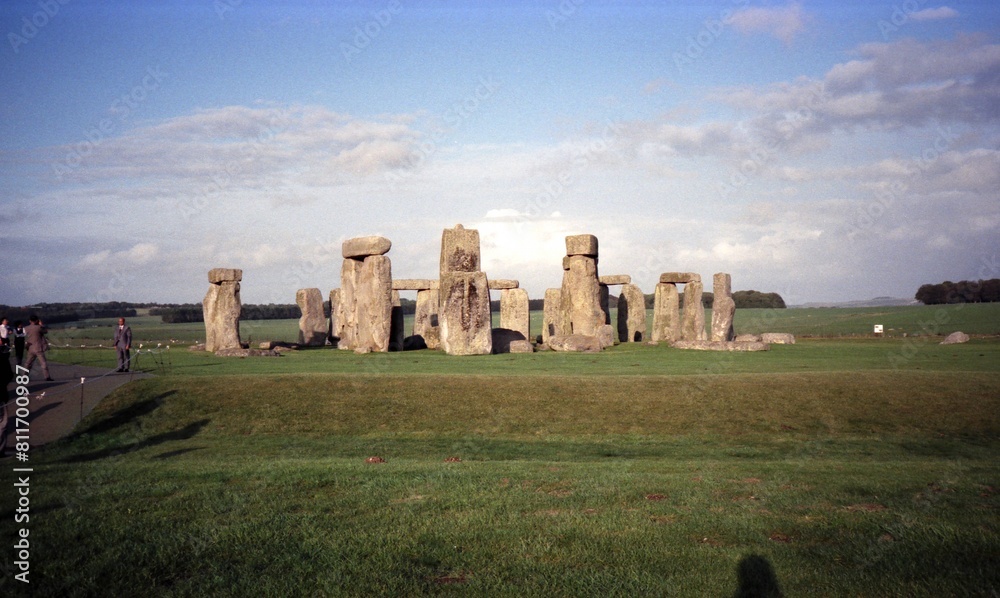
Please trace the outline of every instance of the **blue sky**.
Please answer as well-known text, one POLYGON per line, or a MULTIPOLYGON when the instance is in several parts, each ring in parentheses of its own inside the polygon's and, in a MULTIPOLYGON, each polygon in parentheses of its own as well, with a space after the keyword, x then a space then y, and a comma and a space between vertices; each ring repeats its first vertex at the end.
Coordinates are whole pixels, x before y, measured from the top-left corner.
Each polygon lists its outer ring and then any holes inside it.
POLYGON ((379 233, 392 239, 393 274, 400 278, 428 278, 436 273, 441 229, 459 223, 480 229, 486 273, 494 278, 517 278, 534 298, 560 283, 564 236, 590 232, 601 239, 601 274, 628 274, 648 293, 662 271, 731 272, 734 288, 779 292, 791 303, 912 295, 923 282, 1000 277, 1000 6, 993 2, 602 2, 288 2, 213 0, 156 3, 38 0, 0 5, 0 217, 4 225, 0 304, 99 300, 200 302, 210 267, 242 267, 244 302, 292 302, 298 287, 339 287, 340 244, 349 237, 379 233))

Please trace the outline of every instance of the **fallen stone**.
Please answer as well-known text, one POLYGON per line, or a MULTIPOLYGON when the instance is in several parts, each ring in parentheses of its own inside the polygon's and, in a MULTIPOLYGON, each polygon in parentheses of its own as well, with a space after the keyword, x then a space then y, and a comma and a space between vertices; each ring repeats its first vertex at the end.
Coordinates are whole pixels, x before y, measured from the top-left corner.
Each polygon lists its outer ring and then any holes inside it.
POLYGON ((494 354, 502 354, 511 352, 511 344, 520 341, 527 341, 527 338, 519 331, 503 328, 495 328, 491 330, 492 342, 492 350, 494 354))
POLYGON ((439 281, 430 279, 394 279, 392 283, 392 290, 403 291, 409 290, 412 291, 417 291, 439 289, 439 281))
POLYGON ((614 334, 614 329, 610 324, 606 324, 600 327, 599 326, 597 337, 601 343, 601 347, 604 348, 613 346, 615 341, 614 334))
POLYGON ((299 289, 296 294, 296 302, 301 312, 301 316, 299 320, 299 326, 298 343, 309 346, 325 346, 329 329, 324 311, 323 298, 320 289, 316 288, 299 289))
POLYGON ((686 284, 692 282, 701 282, 701 277, 699 273, 685 272, 665 272, 660 275, 659 283, 686 284))
POLYGON ((960 331, 956 331, 948 335, 940 344, 942 345, 959 344, 968 342, 970 340, 970 336, 960 331))
POLYGON ((498 279, 494 280, 492 279, 488 281, 490 290, 502 290, 519 289, 519 281, 511 279, 498 279))
POLYGON ((763 333, 761 336, 761 342, 772 344, 795 344, 795 336, 789 333, 763 333))
POLYGON ((716 351, 741 352, 766 351, 770 350, 770 345, 763 342, 710 341, 706 340, 678 340, 670 343, 670 346, 677 349, 716 351))
POLYGON ((490 296, 486 274, 482 272, 453 272, 444 273, 441 278, 439 318, 441 347, 450 355, 469 355, 490 354, 492 350, 490 296))
POLYGON ((754 334, 741 334, 736 336, 734 340, 737 342, 761 342, 761 336, 754 334))
POLYGON ((280 357, 279 353, 273 350, 254 349, 242 348, 225 348, 214 352, 215 355, 221 357, 238 357, 242 358, 249 357, 280 357))
POLYGON ((617 314, 618 334, 620 342, 642 342, 646 334, 647 316, 645 305, 645 298, 640 288, 633 284, 629 283, 623 285, 618 301, 617 314))
POLYGON ((598 240, 596 236, 589 234, 575 235, 567 236, 565 240, 566 244, 566 255, 571 257, 574 256, 581 256, 598 257, 598 240))
POLYGON ((442 276, 447 273, 456 272, 472 273, 480 271, 480 239, 478 230, 472 229, 466 229, 459 223, 453 229, 444 229, 442 236, 440 260, 440 272, 442 276))
POLYGON ((203 343, 198 343, 196 344, 190 345, 188 348, 189 351, 205 351, 205 344, 203 343))
POLYGON ((364 259, 365 257, 383 255, 391 249, 391 241, 385 237, 377 236, 365 236, 349 239, 343 242, 342 247, 342 256, 346 259, 352 258, 355 259, 359 258, 364 259))
POLYGON ((533 353, 534 349, 530 341, 526 340, 515 340, 510 343, 509 350, 510 353, 533 353))
POLYGON ((571 334, 573 335, 555 336, 551 336, 547 344, 550 349, 561 352, 574 352, 597 353, 601 352, 602 348, 600 338, 591 335, 571 334))
POLYGON ((208 279, 210 284, 217 284, 225 282, 240 282, 242 279, 242 269, 214 268, 208 272, 208 279))
POLYGON ((604 275, 599 277, 599 283, 607 285, 625 285, 631 283, 631 279, 630 275, 604 275))

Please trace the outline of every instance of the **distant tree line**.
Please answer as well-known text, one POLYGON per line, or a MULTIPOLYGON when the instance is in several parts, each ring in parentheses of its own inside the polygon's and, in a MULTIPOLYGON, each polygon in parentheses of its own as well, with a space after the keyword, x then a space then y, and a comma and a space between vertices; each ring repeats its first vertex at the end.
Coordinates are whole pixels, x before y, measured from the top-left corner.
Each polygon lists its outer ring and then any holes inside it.
POLYGON ((29 306, 16 306, 0 305, 0 317, 7 317, 12 324, 18 321, 27 324, 29 316, 33 314, 37 315, 47 324, 51 324, 71 322, 97 318, 133 317, 137 314, 136 307, 145 307, 149 304, 139 304, 119 302, 105 302, 101 303, 85 302, 75 303, 41 303, 29 306))
POLYGON ((916 292, 915 299, 927 305, 967 303, 983 303, 1000 301, 1000 278, 987 280, 951 282, 947 281, 937 284, 923 284, 916 292))
MULTIPOLYGON (((244 304, 241 308, 241 320, 297 319, 301 317, 301 311, 297 304, 244 304)), ((150 315, 158 315, 164 323, 179 323, 200 322, 204 321, 203 308, 202 304, 174 304, 155 307, 149 310, 150 315)), ((401 297, 400 304, 404 314, 415 314, 416 301, 401 297)), ((324 301, 324 316, 328 318, 330 314, 330 301, 324 301)))

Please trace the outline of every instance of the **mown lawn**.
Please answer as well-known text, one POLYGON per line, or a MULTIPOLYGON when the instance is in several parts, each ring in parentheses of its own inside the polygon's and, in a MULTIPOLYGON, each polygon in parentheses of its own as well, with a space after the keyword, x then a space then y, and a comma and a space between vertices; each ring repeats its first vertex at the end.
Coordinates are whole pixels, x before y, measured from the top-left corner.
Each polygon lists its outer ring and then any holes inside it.
MULTIPOLYGON (((279 358, 228 360, 181 350, 152 368, 159 375, 124 387, 99 404, 72 437, 32 453, 30 594, 13 579, 13 558, 4 559, 3 595, 126 595, 567 596, 732 596, 756 583, 780 587, 785 596, 990 596, 1000 590, 1000 341, 984 338, 957 347, 884 338, 880 340, 808 340, 764 353, 731 355, 623 345, 593 356, 544 353, 457 359, 429 351, 363 356, 332 350, 303 351, 279 358)), ((7 482, 0 491, 0 537, 14 538, 15 488, 7 482)), ((114 361, 107 350, 60 350, 53 358, 97 364, 114 361)))

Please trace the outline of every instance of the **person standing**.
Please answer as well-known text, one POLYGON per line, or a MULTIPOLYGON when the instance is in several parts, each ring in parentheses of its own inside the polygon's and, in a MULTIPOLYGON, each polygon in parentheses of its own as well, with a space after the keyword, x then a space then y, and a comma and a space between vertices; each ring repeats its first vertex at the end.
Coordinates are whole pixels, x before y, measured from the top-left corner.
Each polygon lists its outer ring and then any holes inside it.
POLYGON ((124 318, 119 318, 113 341, 117 354, 118 368, 115 372, 128 372, 130 367, 130 352, 132 340, 132 333, 130 327, 126 325, 124 318))
POLYGON ((29 370, 37 358, 41 366, 46 381, 52 381, 46 359, 45 353, 48 349, 48 342, 46 337, 48 330, 37 315, 32 314, 29 318, 29 324, 25 329, 25 339, 28 356, 24 367, 29 370))
POLYGON ((0 346, 10 347, 12 346, 11 339, 13 331, 9 324, 8 318, 4 317, 0 320, 0 346))
POLYGON ((25 345, 25 332, 23 322, 17 320, 14 325, 14 348, 17 365, 21 365, 24 359, 25 345))

